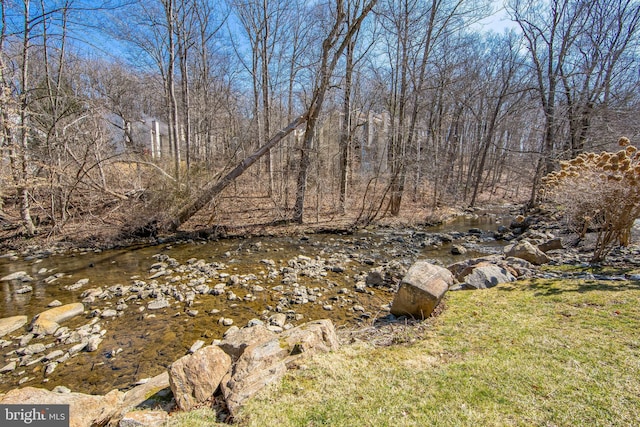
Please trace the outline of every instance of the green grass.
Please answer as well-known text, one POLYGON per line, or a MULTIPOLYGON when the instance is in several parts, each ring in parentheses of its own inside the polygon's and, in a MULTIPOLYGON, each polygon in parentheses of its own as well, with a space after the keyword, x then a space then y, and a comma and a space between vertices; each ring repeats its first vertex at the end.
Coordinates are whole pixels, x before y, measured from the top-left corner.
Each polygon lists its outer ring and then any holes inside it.
POLYGON ((425 338, 411 345, 375 347, 363 342, 345 346, 338 351, 313 358, 304 370, 290 372, 281 384, 264 391, 247 403, 236 422, 244 426, 638 426, 640 422, 640 282, 615 282, 599 283, 573 280, 517 282, 482 291, 451 292, 446 295, 446 309, 440 317, 430 320, 432 326, 425 338))

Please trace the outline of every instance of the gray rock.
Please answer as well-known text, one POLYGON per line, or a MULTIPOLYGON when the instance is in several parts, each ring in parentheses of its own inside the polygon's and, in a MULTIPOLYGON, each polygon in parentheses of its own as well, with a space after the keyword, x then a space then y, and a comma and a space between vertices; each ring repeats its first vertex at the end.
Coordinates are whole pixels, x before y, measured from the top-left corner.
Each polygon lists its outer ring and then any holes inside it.
POLYGON ((85 348, 87 352, 91 352, 95 351, 100 347, 98 346, 102 343, 103 339, 100 335, 92 335, 89 339, 86 348, 85 348))
POLYGON ((40 343, 35 343, 37 344, 31 344, 24 348, 23 353, 23 354, 27 355, 31 355, 41 353, 47 350, 47 348, 44 344, 40 343))
POLYGON ((31 333, 23 335, 20 339, 19 346, 22 347, 24 347, 28 345, 31 340, 35 337, 35 335, 31 333))
POLYGON ((157 299, 148 303, 147 307, 149 310, 153 310, 162 309, 170 306, 170 302, 165 299, 157 299))
POLYGON ((49 375, 54 372, 54 371, 58 365, 58 362, 51 362, 47 364, 45 370, 45 375, 49 375))
POLYGON ((60 357, 64 355, 64 351, 58 349, 51 352, 44 356, 45 360, 53 360, 60 357))
POLYGON ((377 267, 370 270, 367 275, 366 280, 365 278, 366 285, 373 286, 380 286, 384 285, 385 280, 384 279, 384 273, 382 267, 377 267))
POLYGON ((106 318, 115 317, 119 314, 118 313, 116 310, 112 309, 106 309, 108 310, 104 310, 100 315, 101 318, 106 318))
POLYGON ((189 352, 190 354, 194 353, 198 350, 204 346, 205 342, 202 340, 198 340, 190 347, 189 352))
POLYGON ((496 265, 486 265, 475 268, 470 274, 466 276, 465 281, 464 288, 469 289, 485 289, 493 287, 499 284, 511 282, 517 280, 514 276, 506 270, 496 265))
POLYGON ((29 285, 25 285, 15 290, 15 293, 18 294, 22 294, 29 293, 33 291, 33 287, 29 285))
POLYGON ((0 278, 0 281, 7 281, 20 280, 28 274, 24 271, 19 271, 7 275, 0 278))
POLYGON ((10 372, 15 370, 17 366, 17 362, 16 361, 12 361, 0 369, 0 373, 10 372))
POLYGON ((58 307, 62 305, 62 303, 58 300, 54 300, 48 304, 48 307, 54 308, 52 307, 58 307))
POLYGON ((287 315, 283 313, 276 313, 269 317, 269 324, 283 328, 287 320, 287 315))
POLYGON ((87 340, 73 346, 68 350, 68 355, 72 356, 80 352, 86 348, 88 344, 88 340, 87 340))

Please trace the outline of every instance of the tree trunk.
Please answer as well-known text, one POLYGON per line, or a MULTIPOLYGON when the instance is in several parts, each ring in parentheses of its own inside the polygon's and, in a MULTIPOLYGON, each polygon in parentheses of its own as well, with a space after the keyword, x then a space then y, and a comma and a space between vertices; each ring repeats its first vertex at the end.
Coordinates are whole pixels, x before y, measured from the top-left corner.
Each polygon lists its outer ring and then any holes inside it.
POLYGON ((265 144, 256 151, 247 157, 230 172, 218 181, 210 184, 202 190, 201 195, 194 201, 190 203, 179 211, 173 218, 162 224, 162 228, 171 231, 176 231, 180 226, 211 201, 217 195, 236 179, 240 176, 250 167, 283 139, 297 128, 301 124, 307 120, 307 116, 301 116, 292 121, 288 126, 281 130, 265 144))

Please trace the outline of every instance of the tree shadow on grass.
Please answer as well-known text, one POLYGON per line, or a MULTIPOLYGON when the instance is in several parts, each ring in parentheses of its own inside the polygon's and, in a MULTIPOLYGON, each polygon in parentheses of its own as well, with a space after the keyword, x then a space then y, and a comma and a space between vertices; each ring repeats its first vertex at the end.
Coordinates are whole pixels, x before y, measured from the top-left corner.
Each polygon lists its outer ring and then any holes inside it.
POLYGON ((533 290, 535 296, 548 296, 559 295, 567 293, 585 293, 593 291, 607 291, 611 292, 640 291, 640 281, 626 280, 594 280, 572 279, 532 279, 527 282, 515 282, 498 286, 496 289, 502 291, 533 290))

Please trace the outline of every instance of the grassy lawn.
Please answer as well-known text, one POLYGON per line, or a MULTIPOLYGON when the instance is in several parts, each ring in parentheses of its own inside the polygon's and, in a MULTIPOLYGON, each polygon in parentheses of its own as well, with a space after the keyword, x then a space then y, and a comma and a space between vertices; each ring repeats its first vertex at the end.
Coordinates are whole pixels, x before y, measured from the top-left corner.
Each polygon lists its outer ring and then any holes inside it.
MULTIPOLYGON (((333 353, 318 356, 309 361, 306 368, 289 373, 281 384, 264 391, 246 405, 237 421, 242 426, 585 426, 639 426, 640 419, 640 282, 537 281, 517 282, 482 291, 449 292, 446 297, 446 309, 438 318, 432 319, 426 335, 412 344, 376 347, 363 341, 348 345, 333 353)), ((214 425, 206 411, 195 414, 174 414, 171 425, 214 425)))

